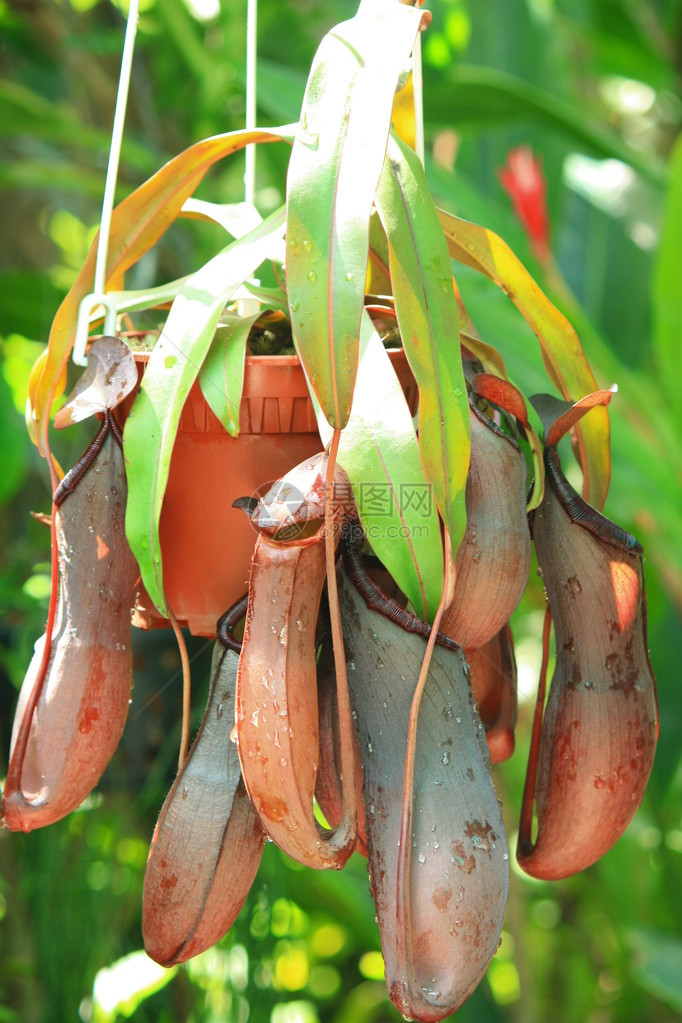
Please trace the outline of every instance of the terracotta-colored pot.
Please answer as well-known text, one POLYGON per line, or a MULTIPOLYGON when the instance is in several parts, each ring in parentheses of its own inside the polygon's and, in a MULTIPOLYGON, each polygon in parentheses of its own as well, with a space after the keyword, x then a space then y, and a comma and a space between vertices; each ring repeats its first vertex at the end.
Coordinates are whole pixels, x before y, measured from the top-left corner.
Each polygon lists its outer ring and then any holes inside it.
MULTIPOLYGON (((252 495, 322 448, 302 368, 296 356, 248 356, 246 360, 239 438, 231 438, 206 403, 197 383, 192 389, 182 412, 160 522, 160 531, 165 595, 179 622, 196 635, 215 636, 216 623, 221 614, 247 591, 251 559, 256 536, 246 515, 231 505, 236 498, 252 495)), ((413 413, 417 406, 417 388, 401 348, 389 353, 413 413)), ((145 592, 140 593, 132 624, 144 629, 166 626, 168 621, 159 616, 145 592)))

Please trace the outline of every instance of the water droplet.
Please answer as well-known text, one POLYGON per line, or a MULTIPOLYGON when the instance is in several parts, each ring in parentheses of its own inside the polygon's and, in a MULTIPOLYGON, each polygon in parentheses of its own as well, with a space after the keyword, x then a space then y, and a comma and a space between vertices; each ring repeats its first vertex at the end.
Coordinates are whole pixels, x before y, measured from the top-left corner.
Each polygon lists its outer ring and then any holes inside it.
POLYGON ((454 713, 452 707, 448 705, 448 706, 444 707, 442 713, 444 720, 448 720, 452 719, 454 713))
POLYGON ((290 249, 294 250, 298 247, 298 243, 297 239, 293 238, 291 238, 288 243, 290 249))
POLYGON ((252 714, 251 717, 251 722, 254 726, 258 726, 259 716, 259 710, 257 707, 252 714))
POLYGON ((304 627, 303 623, 300 617, 297 617, 296 621, 295 623, 299 632, 303 631, 304 627))
POLYGON ((216 710, 218 720, 222 718, 223 710, 223 704, 219 704, 216 710))
POLYGON ((302 246, 303 248, 306 252, 310 252, 312 249, 312 242, 308 239, 304 239, 302 242, 302 246))
POLYGON ((441 758, 443 765, 447 766, 450 762, 450 754, 448 751, 444 751, 441 758))
POLYGON ((368 752, 371 754, 374 752, 373 746, 371 742, 368 742, 367 747, 368 752))
POLYGON ((422 853, 420 853, 417 858, 418 858, 418 862, 423 864, 425 861, 425 855, 422 853))
POLYGON ((282 757, 280 760, 280 764, 283 768, 287 767, 288 762, 286 758, 282 757))
POLYGON ((357 712, 358 711, 352 710, 351 715, 353 720, 356 721, 357 721, 358 717, 357 712))
POLYGON ((458 387, 455 387, 453 393, 456 398, 461 397, 462 393, 462 389, 458 387))
POLYGON ((300 303, 296 301, 292 301, 290 304, 290 308, 293 313, 297 312, 300 307, 300 303))
POLYGON ((457 715, 459 716, 456 716, 455 720, 457 724, 461 724, 462 720, 461 716, 457 715))
POLYGON ((509 856, 508 853, 504 853, 503 855, 503 859, 504 861, 508 861, 509 860, 509 856))
POLYGON ((582 587, 577 577, 569 577, 566 582, 566 587, 572 595, 576 595, 582 593, 582 587))
POLYGON ((347 272, 345 276, 345 278, 347 282, 351 282, 353 279, 353 273, 351 272, 347 272))
POLYGON ((76 637, 77 637, 78 632, 77 627, 72 627, 69 631, 70 635, 75 638, 76 637))
POLYGON ((317 279, 317 273, 313 270, 312 270, 307 273, 307 279, 310 283, 314 283, 317 279))

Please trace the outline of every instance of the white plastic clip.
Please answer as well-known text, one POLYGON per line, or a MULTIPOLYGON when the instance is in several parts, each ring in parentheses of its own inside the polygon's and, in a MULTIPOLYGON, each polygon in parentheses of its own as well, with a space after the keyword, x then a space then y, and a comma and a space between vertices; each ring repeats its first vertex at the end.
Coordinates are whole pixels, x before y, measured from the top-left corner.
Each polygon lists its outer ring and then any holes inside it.
POLYGON ((113 297, 105 295, 107 263, 111 222, 125 116, 138 18, 139 0, 130 0, 121 66, 103 200, 102 213, 96 258, 93 292, 82 299, 79 309, 72 359, 77 366, 87 366, 86 351, 90 322, 96 309, 104 306, 105 314, 104 330, 106 334, 115 334, 117 327, 117 308, 113 297))

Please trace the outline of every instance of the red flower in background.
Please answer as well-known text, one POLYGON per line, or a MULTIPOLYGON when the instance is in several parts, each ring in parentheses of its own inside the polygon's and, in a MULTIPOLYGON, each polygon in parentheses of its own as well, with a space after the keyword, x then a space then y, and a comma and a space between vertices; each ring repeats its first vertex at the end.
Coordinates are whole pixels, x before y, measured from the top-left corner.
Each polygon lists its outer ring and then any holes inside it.
POLYGON ((529 238, 534 255, 541 263, 546 264, 550 256, 550 230, 546 202, 546 184, 541 161, 535 157, 529 146, 521 146, 508 152, 506 166, 498 171, 498 177, 503 187, 512 200, 514 211, 529 238))

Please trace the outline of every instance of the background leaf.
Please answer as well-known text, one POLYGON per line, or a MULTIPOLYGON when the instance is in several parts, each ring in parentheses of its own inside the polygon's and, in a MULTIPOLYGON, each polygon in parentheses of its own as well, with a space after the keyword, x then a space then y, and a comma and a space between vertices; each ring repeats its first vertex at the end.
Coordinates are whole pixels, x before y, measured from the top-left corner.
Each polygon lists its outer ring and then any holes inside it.
POLYGON ((664 227, 652 284, 655 354, 662 384, 674 413, 678 426, 682 426, 682 391, 679 384, 680 346, 682 339, 682 302, 680 298, 679 276, 682 257, 682 136, 679 137, 671 156, 669 183, 666 197, 664 227))

